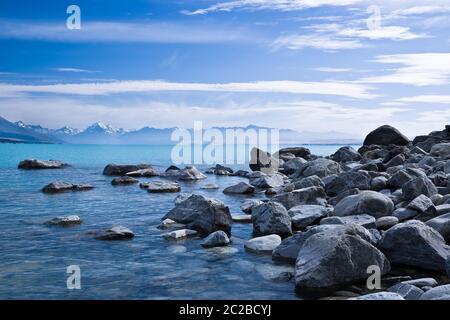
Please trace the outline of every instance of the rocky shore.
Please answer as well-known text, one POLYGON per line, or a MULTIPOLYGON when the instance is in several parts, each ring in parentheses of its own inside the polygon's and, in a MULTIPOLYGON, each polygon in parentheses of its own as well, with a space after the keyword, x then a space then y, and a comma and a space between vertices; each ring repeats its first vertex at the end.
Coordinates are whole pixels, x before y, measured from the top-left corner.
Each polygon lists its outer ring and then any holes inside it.
MULTIPOLYGON (((306 147, 290 147, 271 154, 255 148, 251 152, 250 171, 235 171, 220 164, 202 173, 192 165, 182 169, 174 166, 159 174, 151 165, 107 165, 102 174, 114 177, 112 184, 116 186, 136 184, 142 177, 156 179, 139 185, 150 193, 177 193, 183 191, 181 182, 196 182, 207 178, 207 174, 242 177, 242 182, 226 187, 223 192, 241 202, 242 213, 232 213, 223 202, 196 194, 179 193, 176 197, 174 208, 161 214, 163 237, 169 241, 191 238, 203 238, 200 247, 208 248, 233 244, 233 225, 237 223, 252 223, 253 238, 246 241, 243 246, 250 254, 271 255, 272 263, 289 265, 294 272, 280 276, 285 281, 292 281, 293 289, 299 297, 307 299, 396 300, 450 300, 450 125, 441 131, 418 137, 411 141, 392 126, 383 126, 368 134, 361 148, 343 147, 328 157, 314 156, 306 147), (253 195, 264 193, 265 200, 255 200, 253 195), (379 283, 372 281, 379 275, 379 283)), ((89 234, 97 240, 131 240, 135 234, 124 226, 114 226, 105 230, 96 230, 89 234)), ((94 186, 62 182, 57 182, 44 187, 43 192, 77 191, 90 189, 94 186)), ((33 160, 24 160, 18 167, 23 169, 63 168, 68 166, 61 162, 33 160)), ((79 217, 58 217, 47 223, 54 226, 82 223, 79 217)))

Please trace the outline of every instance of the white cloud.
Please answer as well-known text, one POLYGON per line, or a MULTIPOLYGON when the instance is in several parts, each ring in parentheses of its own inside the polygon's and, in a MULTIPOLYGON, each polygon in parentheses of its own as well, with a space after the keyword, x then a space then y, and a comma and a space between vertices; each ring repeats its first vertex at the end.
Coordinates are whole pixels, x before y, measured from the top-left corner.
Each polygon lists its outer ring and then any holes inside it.
POLYGON ((450 95, 418 95, 420 96, 406 97, 397 99, 397 101, 405 103, 422 103, 443 104, 450 104, 450 95))
POLYGON ((54 68, 53 70, 58 72, 62 72, 79 73, 96 73, 100 71, 91 70, 76 68, 65 67, 61 67, 59 68, 54 68))
POLYGON ((237 0, 233 1, 220 2, 209 7, 192 11, 182 11, 182 13, 189 15, 202 15, 214 12, 229 12, 237 9, 252 10, 267 10, 290 11, 305 10, 303 9, 314 8, 324 6, 343 6, 352 5, 360 2, 360 0, 237 0))
POLYGON ((280 37, 273 42, 272 48, 276 50, 279 49, 284 48, 292 50, 302 50, 307 48, 318 49, 328 51, 333 51, 354 49, 366 47, 360 41, 356 40, 335 38, 331 36, 327 35, 290 35, 280 37))
POLYGON ((343 68, 325 67, 321 67, 319 68, 314 68, 313 70, 321 72, 330 73, 339 73, 350 72, 354 69, 348 68, 343 68))
POLYGON ((115 81, 117 82, 99 83, 57 84, 51 85, 24 85, 0 84, 0 96, 10 96, 16 93, 45 93, 79 95, 107 95, 111 94, 139 92, 172 91, 213 92, 238 92, 308 94, 328 95, 341 96, 360 99, 369 99, 377 97, 370 92, 372 88, 368 86, 360 84, 347 82, 334 82, 330 81, 318 82, 278 81, 239 82, 233 83, 183 83, 159 81, 115 81))
POLYGON ((80 30, 70 30, 62 23, 51 23, 11 21, 0 20, 0 38, 13 39, 36 40, 70 42, 84 42, 139 43, 222 43, 242 41, 257 41, 258 37, 241 28, 237 28, 228 26, 223 26, 199 24, 189 24, 162 22, 149 22, 135 23, 113 22, 83 22, 80 30))
POLYGON ((450 53, 420 53, 416 54, 380 55, 373 61, 381 64, 386 64, 403 65, 397 68, 391 73, 386 75, 370 77, 362 79, 361 81, 367 83, 377 83, 404 84, 418 86, 443 85, 448 84, 450 79, 450 53))
POLYGON ((401 41, 404 40, 411 40, 428 37, 423 34, 417 34, 410 31, 410 28, 406 27, 396 26, 387 26, 373 29, 343 29, 337 32, 337 35, 345 37, 355 38, 365 38, 373 40, 378 40, 385 39, 401 41))

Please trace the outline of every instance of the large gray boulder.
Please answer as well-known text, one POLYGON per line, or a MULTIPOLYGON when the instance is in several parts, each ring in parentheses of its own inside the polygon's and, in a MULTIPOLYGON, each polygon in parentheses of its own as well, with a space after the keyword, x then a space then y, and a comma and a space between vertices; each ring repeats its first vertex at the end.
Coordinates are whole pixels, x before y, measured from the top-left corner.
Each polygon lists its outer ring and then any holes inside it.
POLYGON ((376 228, 376 219, 372 216, 365 214, 361 214, 363 215, 356 215, 341 217, 333 216, 325 218, 323 218, 320 222, 321 225, 333 224, 342 225, 347 225, 356 224, 368 229, 372 229, 376 228))
POLYGON ((281 203, 285 208, 289 210, 293 207, 304 204, 326 205, 326 196, 325 192, 323 188, 317 187, 310 187, 308 188, 301 189, 279 194, 273 197, 272 200, 281 203))
POLYGON ((255 187, 251 185, 246 182, 239 182, 238 184, 231 186, 228 187, 223 190, 223 193, 228 194, 251 194, 255 192, 255 187))
POLYGON ((370 179, 371 181, 370 175, 366 172, 356 171, 358 172, 347 172, 340 174, 334 179, 327 183, 325 189, 328 195, 332 196, 336 196, 342 193, 352 189, 357 188, 360 190, 368 190, 370 186, 370 179))
POLYGON ((320 219, 329 215, 333 212, 332 208, 327 207, 318 205, 300 205, 292 208, 287 212, 292 218, 292 226, 298 229, 302 229, 314 223, 319 221, 320 219))
POLYGON ((293 181, 294 187, 295 190, 302 189, 310 187, 318 187, 325 188, 325 185, 321 178, 317 176, 313 175, 305 178, 298 179, 293 181))
POLYGON ((253 232, 256 236, 260 236, 273 234, 277 234, 283 237, 292 235, 292 229, 291 218, 288 213, 286 209, 279 203, 270 201, 271 202, 264 203, 252 209, 253 232))
POLYGON ((445 271, 445 265, 449 250, 442 236, 435 230, 422 222, 416 220, 412 220, 407 222, 398 224, 386 231, 383 235, 378 247, 388 258, 391 263, 419 268, 426 270, 445 271))
POLYGON ((303 170, 301 170, 301 174, 303 177, 307 177, 315 175, 321 178, 334 174, 338 174, 342 171, 340 164, 332 160, 323 158, 321 158, 311 161, 304 165, 303 170))
POLYGON ((307 162, 308 161, 302 158, 294 158, 288 161, 283 164, 283 173, 287 174, 291 174, 297 171, 302 170, 304 166, 307 162))
POLYGON ((405 183, 402 187, 402 191, 403 197, 407 200, 412 200, 421 195, 424 195, 428 197, 432 197, 434 195, 438 194, 438 191, 436 187, 433 183, 428 177, 424 176, 420 176, 413 179, 405 183))
POLYGON ((447 243, 450 243, 450 213, 439 216, 427 221, 426 224, 434 229, 440 233, 447 243))
POLYGON ((432 155, 437 156, 443 158, 448 158, 450 155, 450 143, 439 143, 441 144, 436 144, 432 147, 430 152, 432 155))
POLYGON ((225 232, 221 231, 217 231, 215 232, 214 232, 204 239, 201 245, 206 248, 216 247, 223 246, 230 244, 230 240, 225 232))
POLYGON ((303 147, 288 147, 286 148, 280 149, 276 154, 275 152, 274 156, 288 154, 292 154, 296 157, 300 157, 308 160, 311 155, 311 151, 307 148, 303 147))
POLYGON ((371 145, 400 145, 398 146, 408 145, 410 142, 408 138, 401 133, 395 128, 391 126, 387 125, 383 125, 368 134, 365 139, 363 144, 364 146, 371 145))
POLYGON ((261 150, 257 148, 253 148, 251 151, 251 157, 249 166, 252 171, 260 171, 266 173, 272 173, 278 171, 279 165, 279 159, 275 158, 269 153, 261 150))
POLYGON ((109 164, 103 169, 103 174, 109 176, 117 176, 126 175, 127 173, 134 172, 144 169, 152 169, 152 166, 147 164, 129 165, 125 165, 109 164))
POLYGON ((20 162, 18 166, 19 169, 29 170, 50 169, 60 169, 68 167, 69 165, 60 161, 56 160, 42 160, 32 159, 28 159, 20 162))
POLYGON ((380 193, 372 191, 364 191, 356 195, 352 195, 347 197, 343 199, 335 206, 334 213, 335 216, 345 216, 367 214, 377 218, 390 215, 394 209, 394 204, 390 198, 380 193))
POLYGON ((332 235, 324 233, 319 233, 312 236, 304 243, 299 252, 295 267, 295 280, 296 290, 299 295, 320 295, 335 291, 344 286, 367 279, 368 275, 367 271, 369 266, 379 266, 382 276, 390 271, 390 265, 383 253, 366 241, 356 236, 346 234, 332 235))
POLYGON ((336 161, 337 162, 343 162, 343 163, 360 161, 362 158, 358 151, 353 148, 353 147, 349 146, 345 146, 340 148, 332 155, 331 156, 332 160, 336 161))
POLYGON ((230 235, 231 233, 232 218, 228 207, 224 205, 221 201, 214 199, 210 199, 200 195, 193 195, 181 202, 180 202, 161 219, 171 219, 179 223, 185 224, 190 229, 197 231, 202 236, 206 236, 216 231, 221 230, 230 235))
POLYGON ((270 174, 261 174, 259 177, 255 178, 250 178, 250 184, 255 187, 264 189, 271 188, 276 188, 282 186, 284 183, 284 176, 278 173, 274 173, 270 174))
POLYGON ((389 186, 394 189, 400 188, 406 183, 417 177, 426 177, 425 173, 422 170, 413 168, 405 168, 407 169, 403 169, 399 170, 392 175, 388 180, 388 186, 389 186))

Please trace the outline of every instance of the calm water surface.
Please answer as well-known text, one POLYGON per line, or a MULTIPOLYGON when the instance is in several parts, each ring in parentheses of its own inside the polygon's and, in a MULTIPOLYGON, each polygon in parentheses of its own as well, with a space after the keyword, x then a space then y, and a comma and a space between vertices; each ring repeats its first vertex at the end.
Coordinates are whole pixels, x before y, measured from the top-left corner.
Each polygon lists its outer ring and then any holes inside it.
MULTIPOLYGON (((46 145, 28 145, 0 144, 0 299, 295 299, 293 282, 278 282, 270 279, 278 272, 290 270, 288 266, 274 265, 270 256, 260 256, 244 252, 243 242, 251 237, 252 226, 248 224, 233 224, 233 245, 225 248, 205 249, 200 246, 201 240, 193 240, 170 242, 162 238, 163 231, 156 228, 163 216, 174 206, 173 201, 177 194, 149 194, 137 185, 112 187, 111 178, 102 175, 103 167, 109 163, 152 163, 158 171, 163 171, 170 163, 171 146, 46 145), (91 239, 86 232, 113 225, 124 225, 135 232, 135 238, 129 241, 106 242, 91 239), (17 169, 18 162, 26 158, 55 159, 70 163, 72 167, 61 170, 27 171, 17 169), (54 181, 64 181, 76 183, 90 183, 96 187, 92 191, 47 195, 39 192, 43 186, 54 181), (84 220, 80 226, 65 228, 44 226, 43 222, 57 216, 77 214, 84 220), (70 265, 79 265, 81 270, 81 290, 68 290, 66 286, 66 268, 70 265)), ((221 177, 209 175, 207 179, 193 183, 181 183, 182 192, 192 192, 219 199, 229 206, 232 214, 241 214, 239 207, 243 197, 223 195, 223 188, 246 179, 235 177, 221 177), (201 190, 201 185, 214 182, 220 186, 220 190, 201 190)), ((308 146, 316 155, 329 155, 341 146, 308 146)), ((141 178, 142 182, 159 178, 141 178)), ((263 194, 257 194, 255 198, 263 198, 263 194)), ((246 166, 233 166, 237 170, 246 166)))

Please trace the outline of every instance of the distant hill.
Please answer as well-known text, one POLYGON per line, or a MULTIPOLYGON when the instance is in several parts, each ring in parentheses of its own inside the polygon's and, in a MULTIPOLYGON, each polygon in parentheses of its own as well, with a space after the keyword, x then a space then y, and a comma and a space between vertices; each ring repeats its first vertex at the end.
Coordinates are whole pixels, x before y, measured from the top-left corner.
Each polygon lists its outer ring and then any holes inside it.
MULTIPOLYGON (((66 126, 59 129, 51 129, 45 128, 39 125, 30 125, 21 121, 14 123, 10 122, 0 117, 0 142, 48 143, 92 144, 172 144, 177 143, 171 140, 171 135, 176 128, 158 128, 146 127, 136 130, 131 130, 117 129, 112 126, 99 122, 95 123, 83 130, 76 129, 66 126)), ((281 129, 279 132, 280 144, 360 144, 363 139, 349 134, 332 131, 323 133, 306 131, 300 132, 288 129, 281 129)), ((239 129, 244 131, 252 129, 258 130, 270 128, 251 125, 245 127, 218 127, 212 128, 224 133, 230 129, 235 130, 239 129)), ((192 129, 188 130, 192 133, 192 129)))

